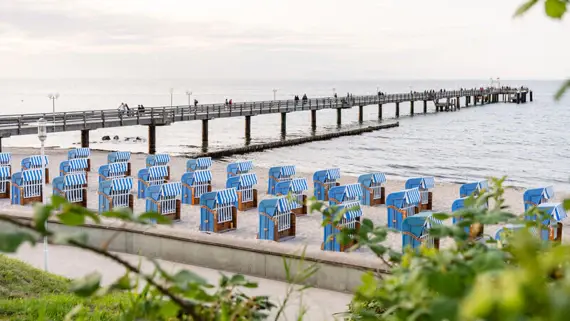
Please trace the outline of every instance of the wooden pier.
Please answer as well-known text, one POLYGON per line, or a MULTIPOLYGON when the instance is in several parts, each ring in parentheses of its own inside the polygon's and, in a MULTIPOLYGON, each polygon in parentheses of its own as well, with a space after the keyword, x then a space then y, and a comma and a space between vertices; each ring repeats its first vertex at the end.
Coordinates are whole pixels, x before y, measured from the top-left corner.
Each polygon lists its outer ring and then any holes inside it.
POLYGON ((89 131, 103 128, 143 125, 148 127, 148 154, 156 153, 156 127, 166 126, 176 122, 202 120, 202 146, 208 146, 208 122, 212 119, 234 117, 245 117, 245 142, 251 141, 251 116, 280 113, 282 138, 286 136, 287 113, 299 111, 311 111, 311 129, 316 131, 317 121, 317 111, 324 109, 337 109, 337 125, 342 125, 342 109, 359 106, 358 121, 363 122, 364 106, 378 106, 378 120, 383 118, 383 106, 390 103, 395 103, 395 117, 400 118, 400 103, 409 103, 411 117, 415 112, 415 102, 423 102, 423 113, 427 114, 427 105, 430 100, 434 103, 436 112, 460 110, 462 97, 465 101, 464 106, 502 102, 519 103, 527 103, 527 95, 533 101, 533 92, 526 88, 512 89, 492 88, 481 90, 468 90, 376 95, 341 97, 327 97, 304 100, 281 100, 246 102, 241 102, 230 104, 202 104, 194 106, 145 107, 145 112, 139 112, 134 108, 127 112, 114 109, 34 114, 4 115, 0 117, 0 153, 2 149, 2 139, 19 135, 37 134, 37 122, 41 117, 50 123, 47 128, 48 132, 81 131, 81 147, 89 147, 89 131))

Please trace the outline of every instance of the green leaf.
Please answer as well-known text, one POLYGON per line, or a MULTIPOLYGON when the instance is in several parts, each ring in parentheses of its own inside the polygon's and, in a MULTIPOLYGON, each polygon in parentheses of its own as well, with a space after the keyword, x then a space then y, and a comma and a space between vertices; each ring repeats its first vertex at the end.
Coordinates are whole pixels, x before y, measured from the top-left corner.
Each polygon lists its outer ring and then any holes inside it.
POLYGON ((76 226, 81 225, 85 223, 85 216, 79 213, 72 211, 67 211, 57 215, 57 216, 62 223, 69 226, 76 226))
POLYGON ((112 289, 123 290, 129 290, 133 288, 133 286, 130 278, 128 273, 115 281, 111 286, 112 289))
POLYGON ((561 99, 567 90, 570 90, 570 78, 563 83, 563 84, 558 90, 555 95, 555 100, 558 101, 561 99))
POLYGON ((41 233, 45 233, 46 231, 46 223, 50 216, 51 216, 53 208, 49 205, 43 205, 40 203, 36 203, 34 206, 34 224, 37 231, 41 233))
POLYGON ((58 209, 62 207, 61 206, 68 203, 66 199, 63 197, 59 195, 53 194, 51 198, 51 202, 53 206, 53 207, 58 209))
POLYGON ((143 214, 138 217, 138 221, 143 223, 147 223, 153 220, 158 224, 165 224, 169 225, 173 222, 167 217, 163 215, 156 212, 149 212, 143 214))
POLYGON ((443 213, 437 213, 433 214, 433 216, 435 219, 443 221, 443 220, 447 220, 450 216, 449 214, 443 213))
POLYGON ((525 13, 535 5, 538 3, 538 0, 529 0, 520 6, 516 11, 514 15, 514 17, 517 17, 522 15, 525 13))
POLYGON ((134 222, 135 220, 134 216, 130 210, 116 210, 118 211, 114 211, 106 212, 102 213, 102 216, 109 218, 116 218, 120 220, 130 222, 134 222))
POLYGON ((53 242, 54 244, 67 245, 71 244, 70 242, 72 241, 83 244, 87 244, 88 237, 86 233, 74 233, 70 234, 64 233, 56 233, 53 238, 53 242))
POLYGON ((566 210, 570 210, 570 199, 565 199, 563 202, 564 209, 566 210))
POLYGON ((175 274, 172 278, 173 282, 179 284, 184 284, 191 283, 201 285, 206 285, 207 281, 203 278, 193 272, 192 272, 188 270, 182 270, 175 274))
POLYGON ((101 276, 98 272, 94 272, 89 274, 82 278, 73 281, 70 286, 70 291, 74 292, 77 295, 81 297, 88 297, 97 291, 100 287, 101 276))
POLYGON ((552 18, 557 19, 561 19, 565 13, 566 11, 566 1, 562 0, 546 0, 545 3, 545 8, 546 14, 552 18))
POLYGON ((25 242, 29 242, 30 244, 35 245, 35 238, 30 234, 26 232, 17 231, 15 232, 0 232, 0 252, 9 253, 15 253, 21 244, 25 242))
POLYGON ((166 301, 160 308, 160 315, 166 320, 176 318, 180 310, 180 307, 175 303, 171 301, 166 301))

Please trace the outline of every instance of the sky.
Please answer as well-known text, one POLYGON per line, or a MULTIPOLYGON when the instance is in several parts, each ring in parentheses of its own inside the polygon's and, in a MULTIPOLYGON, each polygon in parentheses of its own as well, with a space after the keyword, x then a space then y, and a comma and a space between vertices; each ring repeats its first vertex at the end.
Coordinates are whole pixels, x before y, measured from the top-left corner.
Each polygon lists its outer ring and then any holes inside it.
POLYGON ((560 79, 570 76, 570 16, 563 22, 546 19, 542 6, 536 7, 526 16, 514 19, 512 15, 522 0, 299 0, 0 0, 0 78, 127 78, 330 79, 486 79, 499 76, 503 79, 560 79))

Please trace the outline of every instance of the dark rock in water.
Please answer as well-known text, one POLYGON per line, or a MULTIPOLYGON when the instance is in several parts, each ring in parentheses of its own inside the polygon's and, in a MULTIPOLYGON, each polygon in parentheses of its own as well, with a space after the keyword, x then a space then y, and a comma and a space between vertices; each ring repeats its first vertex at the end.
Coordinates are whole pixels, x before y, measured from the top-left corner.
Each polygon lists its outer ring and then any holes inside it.
POLYGON ((113 138, 113 140, 118 141, 119 140, 119 136, 117 135, 116 134, 113 138))
POLYGON ((140 137, 138 136, 134 139, 137 141, 141 141, 144 140, 140 137))
POLYGON ((104 141, 110 141, 111 140, 110 136, 103 136, 102 139, 104 141))
POLYGON ((125 140, 125 141, 129 142, 127 141, 130 141, 131 138, 130 137, 126 137, 125 140))

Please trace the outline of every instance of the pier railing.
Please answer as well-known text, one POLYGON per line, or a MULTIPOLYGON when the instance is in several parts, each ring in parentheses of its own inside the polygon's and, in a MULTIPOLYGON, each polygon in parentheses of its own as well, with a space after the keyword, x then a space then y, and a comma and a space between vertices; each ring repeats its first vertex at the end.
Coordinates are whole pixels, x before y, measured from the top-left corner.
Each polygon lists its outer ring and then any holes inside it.
POLYGON ((17 135, 36 134, 38 120, 43 117, 48 123, 48 131, 55 132, 78 130, 87 130, 100 128, 139 125, 167 125, 179 121, 199 120, 276 113, 287 113, 296 111, 329 109, 350 108, 356 106, 362 106, 413 101, 428 101, 469 96, 481 96, 493 94, 515 94, 528 89, 505 89, 491 88, 479 90, 442 91, 377 95, 311 98, 306 100, 277 100, 246 102, 235 102, 231 104, 201 104, 194 106, 145 107, 143 112, 139 112, 136 108, 126 111, 111 109, 49 113, 24 114, 4 115, 0 116, 0 138, 17 135))

